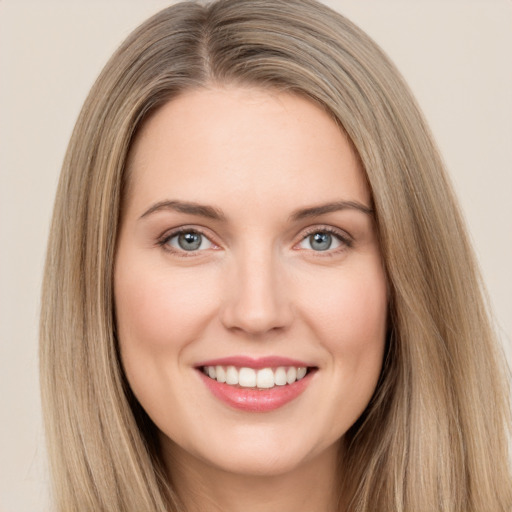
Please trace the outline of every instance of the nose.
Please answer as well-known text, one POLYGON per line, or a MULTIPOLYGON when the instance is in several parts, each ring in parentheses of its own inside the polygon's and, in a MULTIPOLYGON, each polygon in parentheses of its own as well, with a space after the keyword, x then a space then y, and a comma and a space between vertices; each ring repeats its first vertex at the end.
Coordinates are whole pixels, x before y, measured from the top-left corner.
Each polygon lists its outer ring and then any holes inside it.
POLYGON ((253 337, 284 330, 291 324, 293 317, 293 311, 290 291, 286 286, 286 273, 279 262, 279 258, 270 250, 257 252, 248 250, 244 254, 234 259, 232 270, 229 274, 229 279, 224 283, 225 289, 225 296, 221 313, 221 320, 226 329, 242 332, 253 337))

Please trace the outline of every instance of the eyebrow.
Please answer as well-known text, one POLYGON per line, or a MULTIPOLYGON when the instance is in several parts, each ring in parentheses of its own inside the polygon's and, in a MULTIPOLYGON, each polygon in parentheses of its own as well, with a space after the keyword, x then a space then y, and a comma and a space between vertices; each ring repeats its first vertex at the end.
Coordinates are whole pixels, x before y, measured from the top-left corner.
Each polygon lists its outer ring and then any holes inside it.
MULTIPOLYGON (((203 205, 197 203, 174 200, 165 200, 156 203, 143 213, 139 219, 144 218, 156 212, 164 210, 170 210, 220 221, 226 220, 224 213, 220 210, 211 206, 203 205)), ((296 221, 325 214, 348 209, 356 210, 368 215, 372 215, 375 210, 357 201, 336 201, 320 205, 296 210, 290 217, 291 221, 296 221)))
POLYGON ((303 209, 296 210, 290 217, 293 221, 301 220, 306 218, 319 216, 325 214, 348 209, 352 210, 356 210, 368 215, 373 215, 375 210, 357 201, 336 201, 303 209))
POLYGON ((215 220, 225 220, 224 214, 219 210, 213 207, 192 202, 186 202, 174 200, 166 200, 156 203, 141 215, 140 219, 144 218, 156 212, 164 210, 172 210, 183 213, 204 217, 215 220))

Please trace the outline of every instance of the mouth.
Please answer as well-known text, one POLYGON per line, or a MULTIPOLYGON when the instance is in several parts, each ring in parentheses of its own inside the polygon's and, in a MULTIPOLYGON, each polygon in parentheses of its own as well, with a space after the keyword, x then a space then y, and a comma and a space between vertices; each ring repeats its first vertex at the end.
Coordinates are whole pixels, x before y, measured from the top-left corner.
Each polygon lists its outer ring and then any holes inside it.
POLYGON ((238 367, 231 365, 227 366, 219 365, 210 365, 200 367, 201 371, 211 379, 221 383, 241 388, 264 389, 271 389, 277 386, 289 386, 302 379, 315 370, 315 367, 293 366, 263 367, 259 369, 248 367, 238 367))
POLYGON ((205 362, 195 367, 199 375, 206 386, 216 398, 233 408, 247 412, 266 412, 275 410, 298 398, 307 388, 312 381, 314 374, 318 371, 318 367, 309 365, 303 362, 282 358, 262 358, 256 360, 242 357, 205 362))

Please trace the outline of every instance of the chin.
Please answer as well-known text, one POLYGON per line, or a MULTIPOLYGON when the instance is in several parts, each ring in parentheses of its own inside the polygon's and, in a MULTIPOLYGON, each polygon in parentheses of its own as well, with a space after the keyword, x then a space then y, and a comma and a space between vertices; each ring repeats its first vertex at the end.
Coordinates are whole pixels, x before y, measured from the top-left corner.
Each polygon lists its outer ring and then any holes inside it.
POLYGON ((270 453, 266 450, 261 450, 256 453, 240 453, 235 447, 229 457, 223 457, 222 459, 212 458, 207 461, 209 464, 227 473, 248 477, 275 477, 293 473, 298 470, 305 461, 303 457, 296 455, 271 452, 270 453))
POLYGON ((224 442, 212 442, 200 452, 196 452, 196 457, 213 468, 219 469, 225 472, 242 476, 267 477, 274 477, 293 473, 318 458, 322 458, 328 453, 337 452, 338 442, 334 443, 331 447, 315 443, 310 439, 306 439, 302 436, 281 435, 275 436, 275 432, 266 431, 253 434, 246 432, 245 437, 230 436, 230 439, 224 442))

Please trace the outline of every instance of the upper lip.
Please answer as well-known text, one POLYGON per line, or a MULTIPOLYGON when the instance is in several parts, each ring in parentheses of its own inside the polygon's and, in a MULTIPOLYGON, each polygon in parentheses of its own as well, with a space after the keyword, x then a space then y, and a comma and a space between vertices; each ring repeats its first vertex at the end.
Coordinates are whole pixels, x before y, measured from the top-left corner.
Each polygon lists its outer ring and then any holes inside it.
POLYGON ((303 361, 287 357, 275 356, 267 356, 254 358, 246 356, 228 356, 230 357, 225 357, 207 360, 203 361, 196 365, 197 367, 214 366, 225 366, 246 367, 255 369, 283 367, 309 367, 316 366, 303 361))

